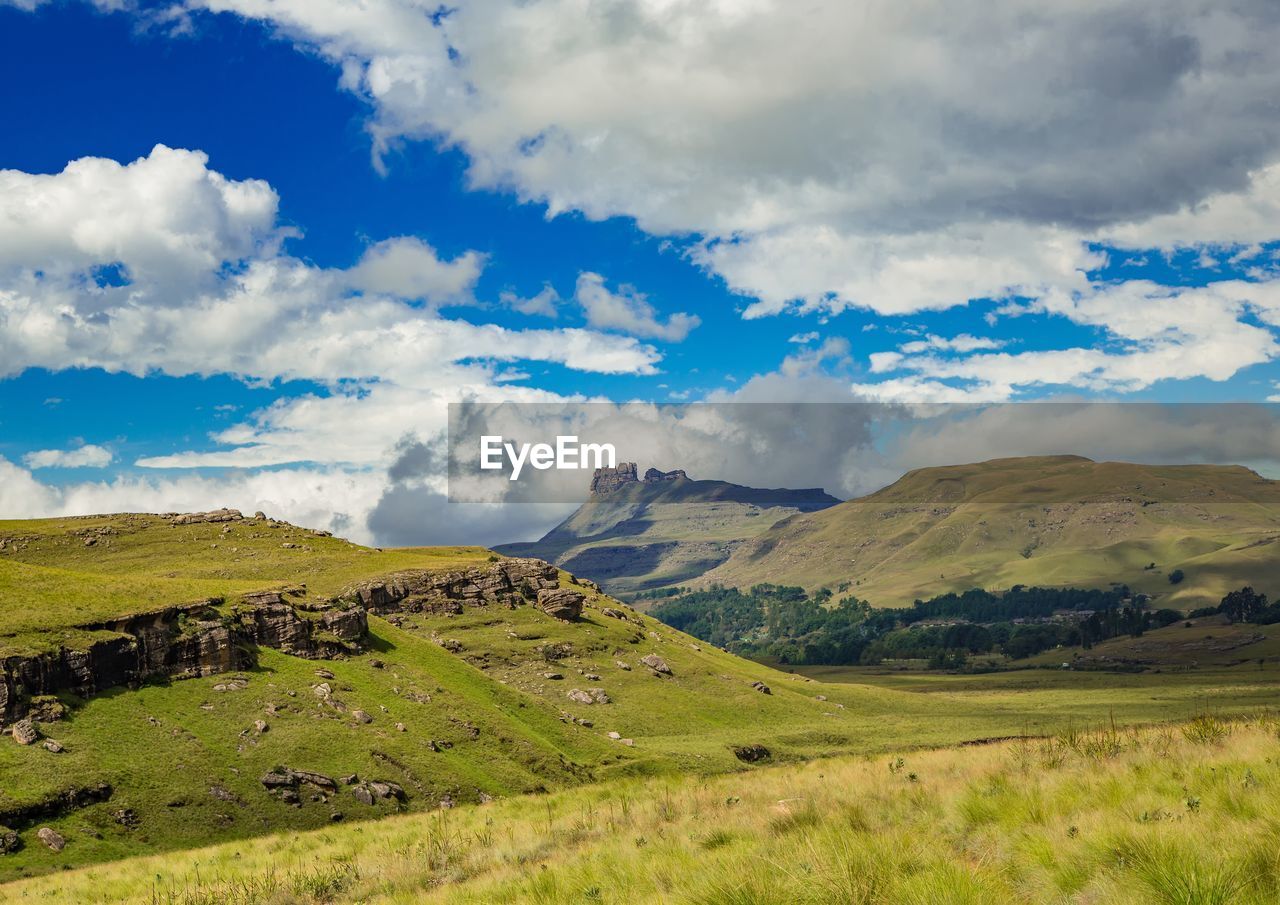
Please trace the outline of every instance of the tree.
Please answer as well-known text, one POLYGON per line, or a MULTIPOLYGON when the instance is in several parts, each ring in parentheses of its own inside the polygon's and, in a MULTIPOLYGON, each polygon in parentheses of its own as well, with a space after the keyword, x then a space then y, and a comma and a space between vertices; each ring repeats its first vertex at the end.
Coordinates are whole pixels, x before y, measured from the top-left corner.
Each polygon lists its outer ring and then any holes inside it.
POLYGON ((1169 573, 1168 578, 1169 584, 1176 585, 1182 582, 1185 576, 1183 570, 1179 569, 1176 569, 1169 573))
POLYGON ((1267 608, 1267 595, 1254 592, 1252 587, 1247 586, 1239 590, 1228 593, 1222 600, 1218 610, 1225 615, 1233 622, 1241 622, 1250 621, 1267 608))

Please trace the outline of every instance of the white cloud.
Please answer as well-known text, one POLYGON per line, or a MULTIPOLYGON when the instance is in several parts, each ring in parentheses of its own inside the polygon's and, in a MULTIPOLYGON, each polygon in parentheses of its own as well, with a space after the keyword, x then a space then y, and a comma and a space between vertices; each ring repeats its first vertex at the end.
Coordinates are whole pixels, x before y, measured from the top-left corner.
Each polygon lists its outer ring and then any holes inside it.
POLYGON ((639 337, 659 339, 670 342, 682 342, 701 322, 698 316, 685 313, 674 313, 663 323, 658 320, 657 312, 644 295, 630 285, 620 285, 616 292, 608 289, 602 276, 585 271, 578 276, 574 298, 582 308, 589 324, 593 327, 604 330, 617 330, 639 337))
POLYGON ((320 269, 281 252, 275 218, 277 196, 264 182, 234 182, 209 169, 205 155, 161 147, 127 166, 93 157, 71 162, 61 174, 42 176, 0 171, 0 376, 32 368, 98 367, 141 375, 156 370, 173 375, 227 373, 258 379, 375 379, 429 387, 493 377, 493 362, 548 361, 575 369, 611 373, 652 373, 659 357, 655 350, 630 338, 579 329, 521 331, 445 318, 414 300, 444 301, 470 291, 483 258, 472 251, 444 263, 424 241, 405 237, 377 244, 350 270, 320 269), (112 278, 97 279, 106 267, 112 278))
POLYGON ((597 218, 628 215, 653 234, 704 237, 694 258, 755 299, 747 316, 857 306, 888 314, 944 308, 976 299, 1088 289, 1083 273, 1099 261, 1086 242, 1101 238, 1140 248, 1186 244, 1241 244, 1275 239, 1280 123, 1267 112, 1280 84, 1273 48, 1280 42, 1280 16, 1271 0, 1177 0, 1154 7, 1117 0, 993 0, 972 16, 940 16, 931 0, 869 5, 826 0, 806 6, 804 16, 782 1, 627 0, 603 5, 574 0, 478 0, 448 10, 414 0, 369 0, 357 9, 337 0, 197 0, 191 5, 261 20, 338 65, 341 85, 371 103, 370 131, 379 154, 402 138, 429 138, 460 149, 470 158, 470 182, 597 218))
POLYGON ((348 272, 349 283, 355 288, 368 293, 377 293, 408 299, 436 302, 461 301, 469 295, 480 275, 485 257, 474 251, 469 251, 448 262, 440 260, 434 248, 419 239, 407 237, 384 240, 369 248, 356 266, 348 272))
POLYGON ((546 284, 535 296, 525 298, 509 291, 500 292, 499 300, 504 306, 523 314, 533 316, 543 316, 555 319, 558 315, 558 307, 561 301, 559 294, 550 284, 546 284))
POLYGON ((73 468, 82 467, 103 468, 114 462, 114 455, 106 448, 91 444, 86 444, 74 449, 65 450, 55 449, 37 450, 23 456, 23 463, 30 469, 51 468, 73 468))
POLYGON ((962 333, 950 338, 929 334, 924 339, 909 342, 899 346, 899 351, 908 354, 915 354, 929 350, 950 351, 965 353, 981 350, 997 349, 1005 345, 1004 341, 962 333))
POLYGON ((1097 329, 1108 341, 1100 346, 1027 351, 1013 354, 996 351, 940 358, 929 345, 915 354, 892 352, 871 355, 872 373, 908 372, 915 376, 855 387, 860 392, 880 398, 956 401, 954 387, 939 381, 960 380, 975 400, 1009 398, 1031 387, 1067 386, 1105 391, 1136 391, 1163 380, 1201 377, 1217 381, 1226 380, 1245 367, 1274 359, 1280 352, 1280 347, 1272 330, 1245 321, 1249 313, 1270 324, 1280 324, 1280 282, 1224 281, 1194 288, 1171 288, 1145 281, 1131 281, 1080 294, 1052 292, 1030 307, 1035 311, 1097 329))
POLYGON ((820 338, 820 334, 814 330, 809 332, 793 334, 788 340, 790 343, 805 344, 813 342, 820 338))

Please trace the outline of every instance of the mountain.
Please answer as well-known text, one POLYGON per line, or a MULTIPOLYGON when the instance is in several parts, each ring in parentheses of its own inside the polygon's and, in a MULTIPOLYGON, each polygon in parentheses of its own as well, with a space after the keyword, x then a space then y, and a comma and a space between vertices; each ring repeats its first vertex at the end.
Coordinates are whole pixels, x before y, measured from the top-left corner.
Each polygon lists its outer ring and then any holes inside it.
POLYGON ((1158 599, 1156 605, 1183 609, 1216 604, 1228 590, 1248 584, 1280 592, 1280 484, 1241 466, 1161 466, 1093 461, 1076 455, 1008 459, 916 470, 874 494, 785 520, 735 549, 726 561, 691 584, 745 587, 764 582, 851 593, 881 606, 909 605, 914 599, 973 588, 1001 589, 1016 585, 1107 587, 1118 581, 1158 599))
POLYGON ((599 583, 608 592, 626 597, 642 591, 688 582, 725 561, 739 544, 760 535, 786 518, 835 506, 840 501, 819 489, 758 489, 715 480, 692 480, 681 470, 664 473, 652 468, 640 479, 635 463, 623 463, 615 469, 600 469, 593 475, 590 498, 577 511, 537 542, 508 544, 495 548, 508 555, 539 557, 599 583))

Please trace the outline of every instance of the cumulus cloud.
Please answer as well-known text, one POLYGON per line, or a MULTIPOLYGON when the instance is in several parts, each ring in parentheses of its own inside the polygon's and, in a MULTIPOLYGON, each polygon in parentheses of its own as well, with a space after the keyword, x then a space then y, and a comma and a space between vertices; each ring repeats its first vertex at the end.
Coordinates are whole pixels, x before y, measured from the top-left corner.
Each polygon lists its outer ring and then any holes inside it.
POLYGON ((488 379, 494 362, 529 360, 556 362, 575 369, 611 373, 651 373, 658 358, 656 351, 636 340, 582 329, 513 331, 497 326, 444 318, 416 300, 447 301, 469 291, 479 273, 483 257, 472 251, 443 262, 423 240, 401 237, 374 245, 350 270, 321 269, 282 252, 283 231, 276 226, 277 195, 265 182, 229 180, 209 168, 206 155, 159 146, 148 156, 126 165, 97 158, 80 159, 53 176, 0 171, 0 375, 12 375, 30 367, 97 367, 142 375, 154 370, 173 375, 227 373, 258 379, 389 380, 406 385, 437 386, 466 378, 488 379))
POLYGON ((25 455, 22 462, 30 469, 55 468, 77 468, 82 467, 103 468, 114 462, 114 454, 109 450, 98 445, 86 444, 73 449, 49 449, 34 451, 25 455))
POLYGON ((659 320, 657 312, 645 295, 629 285, 620 285, 615 292, 608 289, 602 276, 588 271, 578 276, 575 292, 575 299, 582 309, 590 326, 604 330, 616 330, 639 337, 658 339, 670 342, 681 342, 702 322, 698 316, 685 313, 671 314, 664 323, 659 320))
MULTIPOLYGON (((510 383, 512 363, 536 360, 599 373, 653 374, 660 355, 637 338, 580 327, 518 330, 441 316, 440 306, 470 299, 485 260, 470 250, 447 258, 418 237, 397 237, 373 244, 350 268, 322 268, 291 255, 283 247, 292 234, 277 223, 278 196, 264 181, 233 181, 211 169, 204 153, 159 147, 131 164, 86 157, 49 176, 0 170, 0 379, 33 368, 99 368, 136 374, 198 375, 229 374, 249 381, 304 380, 317 385, 312 392, 284 397, 212 434, 213 448, 142 457, 135 465, 167 474, 47 487, 13 464, 5 464, 7 513, 30 513, 200 508, 239 503, 372 539, 366 522, 386 487, 396 441, 408 429, 443 432, 446 402, 466 398, 541 400, 559 397, 510 383)), ((24 460, 28 468, 107 467, 112 454, 99 446, 37 451, 24 460)), ((679 331, 678 320, 662 326, 679 331)))
POLYGON ((461 301, 471 292, 483 268, 484 257, 475 251, 468 251, 451 261, 441 261, 433 247, 418 238, 401 237, 383 241, 369 248, 356 266, 348 272, 348 279, 353 287, 368 293, 378 293, 406 299, 418 299, 436 302, 461 301))
POLYGON ((1083 273, 1098 263, 1088 241, 1100 238, 1138 247, 1273 240, 1280 123, 1270 112, 1280 77, 1273 49, 1280 37, 1280 14, 1270 0, 1178 0, 1155 8, 1114 0, 1096 2, 997 0, 971 16, 946 15, 930 0, 885 4, 816 3, 802 16, 781 0, 705 3, 636 0, 599 6, 572 0, 480 0, 447 11, 411 0, 373 0, 356 15, 337 1, 197 0, 195 6, 260 20, 340 66, 340 85, 366 99, 374 111, 369 127, 378 153, 403 137, 439 139, 469 155, 471 182, 595 217, 629 216, 655 235, 701 235, 696 258, 756 300, 749 317, 794 307, 836 309, 854 305, 888 313, 946 307, 978 298, 1036 294, 1046 288, 1085 288, 1083 273))

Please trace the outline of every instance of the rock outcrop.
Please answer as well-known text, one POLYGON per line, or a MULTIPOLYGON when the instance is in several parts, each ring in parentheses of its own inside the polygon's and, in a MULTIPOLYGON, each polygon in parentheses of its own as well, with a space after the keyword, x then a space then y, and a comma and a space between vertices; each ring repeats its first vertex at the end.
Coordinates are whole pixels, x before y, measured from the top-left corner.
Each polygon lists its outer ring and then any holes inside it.
POLYGON ((637 468, 637 464, 633 462, 625 462, 613 468, 598 468, 593 473, 590 488, 591 494, 607 494, 615 491, 622 487, 639 482, 637 468))
POLYGON ((664 472, 652 467, 645 472, 643 482, 647 484, 653 484, 671 481, 682 480, 688 480, 688 476, 684 470, 680 469, 664 472))
POLYGON ((557 619, 564 621, 573 621, 579 618, 583 609, 585 597, 582 593, 570 589, 558 588, 538 590, 536 605, 538 609, 557 619))
POLYGON ((218 610, 224 601, 214 599, 80 627, 103 636, 82 648, 60 647, 36 654, 9 656, 0 661, 0 720, 9 723, 30 713, 32 700, 64 690, 86 697, 111 687, 136 685, 152 677, 189 678, 209 676, 255 667, 257 647, 269 647, 300 657, 327 658, 359 650, 368 628, 364 609, 351 605, 308 608, 304 602, 286 602, 289 591, 265 591, 247 596, 230 608, 229 614, 218 610))
POLYGON ((381 615, 400 612, 459 613, 464 605, 477 606, 497 605, 512 608, 536 600, 540 591, 558 588, 558 569, 540 559, 501 559, 486 568, 478 567, 462 571, 444 572, 413 570, 398 572, 384 578, 362 582, 349 588, 340 595, 340 600, 358 604, 371 612, 381 615))

